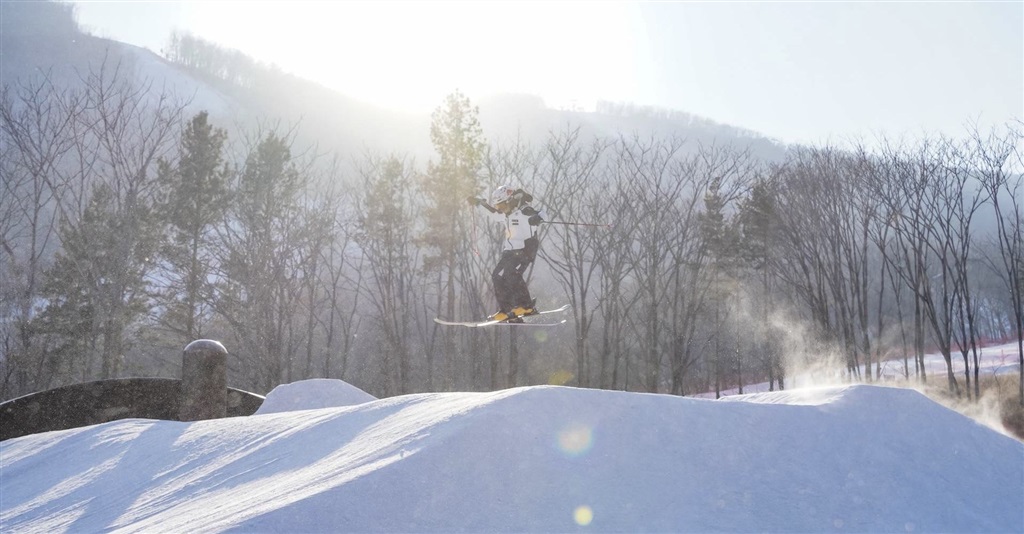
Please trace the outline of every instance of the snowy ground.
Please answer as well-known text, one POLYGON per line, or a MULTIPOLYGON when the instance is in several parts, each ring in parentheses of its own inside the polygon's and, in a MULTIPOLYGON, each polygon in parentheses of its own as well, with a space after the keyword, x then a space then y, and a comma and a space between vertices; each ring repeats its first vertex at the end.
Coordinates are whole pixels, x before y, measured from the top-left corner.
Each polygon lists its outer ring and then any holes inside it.
POLYGON ((481 393, 420 394, 377 400, 343 381, 313 380, 278 387, 255 416, 188 423, 146 420, 124 420, 83 428, 28 436, 0 443, 0 532, 340 532, 618 531, 623 532, 1024 532, 1024 445, 941 406, 914 390, 858 385, 735 396, 718 400, 545 386, 481 393))
MULTIPOLYGON (((980 348, 979 364, 980 376, 1006 375, 1019 373, 1019 360, 1016 343, 980 348)), ((848 381, 841 373, 834 370, 817 369, 812 371, 798 372, 786 378, 786 388, 798 388, 810 385, 833 384, 838 385, 848 381)), ((905 372, 904 360, 889 360, 881 364, 881 373, 883 382, 898 385, 904 385, 908 382, 904 379, 905 374, 914 380, 915 374, 913 358, 908 358, 909 374, 905 372)), ((925 369, 930 377, 940 377, 939 383, 944 385, 947 371, 945 362, 941 354, 932 353, 924 355, 925 369)), ((964 373, 963 359, 958 351, 954 351, 952 358, 954 372, 958 380, 963 381, 964 373)), ((748 394, 769 391, 769 382, 744 385, 743 393, 748 394)), ((738 387, 721 391, 722 396, 739 394, 738 387)), ((714 391, 696 396, 707 398, 714 398, 714 391)))

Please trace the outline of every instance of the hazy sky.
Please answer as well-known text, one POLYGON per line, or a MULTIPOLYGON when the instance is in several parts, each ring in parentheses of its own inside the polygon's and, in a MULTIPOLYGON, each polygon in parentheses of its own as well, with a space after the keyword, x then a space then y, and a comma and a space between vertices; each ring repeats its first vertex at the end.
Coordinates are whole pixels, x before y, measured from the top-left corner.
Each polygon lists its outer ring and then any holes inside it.
POLYGON ((719 122, 747 128, 784 141, 816 143, 884 133, 893 136, 925 133, 963 134, 965 125, 976 122, 983 127, 1024 118, 1024 1, 995 2, 679 2, 541 1, 407 2, 206 0, 189 2, 115 1, 77 1, 80 24, 95 34, 160 51, 173 29, 184 30, 363 100, 404 109, 430 111, 457 87, 474 99, 498 92, 536 93, 551 105, 591 107, 598 99, 687 111, 719 122))

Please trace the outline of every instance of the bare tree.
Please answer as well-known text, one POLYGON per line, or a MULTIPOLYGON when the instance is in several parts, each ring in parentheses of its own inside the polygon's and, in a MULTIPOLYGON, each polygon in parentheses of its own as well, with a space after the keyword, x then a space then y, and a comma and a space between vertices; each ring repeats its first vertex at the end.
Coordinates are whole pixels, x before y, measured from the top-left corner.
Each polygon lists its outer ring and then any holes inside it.
POLYGON ((986 136, 975 130, 972 139, 974 148, 972 155, 973 166, 987 192, 996 219, 996 238, 998 245, 999 257, 990 260, 990 264, 1001 280, 1010 297, 1013 328, 1017 341, 1020 376, 1020 403, 1024 407, 1024 211, 1021 204, 1024 193, 1024 174, 1020 173, 1024 165, 1024 155, 1020 150, 1021 141, 1024 137, 1019 126, 1009 128, 1005 134, 1000 135, 993 131, 986 136), (1016 174, 1011 168, 1016 165, 1016 174))
POLYGON ((822 168, 813 160, 818 156, 808 149, 800 148, 795 150, 780 172, 779 194, 780 266, 778 272, 780 281, 788 291, 798 310, 803 310, 805 317, 813 327, 813 341, 823 342, 836 339, 830 290, 827 277, 833 256, 830 252, 828 231, 825 219, 826 208, 822 205, 830 191, 822 168))
POLYGON ((248 153, 232 185, 232 200, 227 219, 219 230, 220 256, 216 262, 220 268, 216 312, 229 323, 239 350, 232 354, 243 362, 249 383, 260 390, 268 391, 280 383, 290 381, 293 359, 302 341, 302 334, 295 332, 294 319, 301 304, 302 286, 300 279, 301 267, 312 259, 306 207, 301 202, 302 194, 309 184, 311 162, 293 159, 291 150, 292 136, 272 130, 257 132, 250 144, 248 153))
POLYGON ((0 260, 0 301, 3 315, 12 319, 2 323, 0 334, 3 366, 0 398, 7 398, 10 393, 21 393, 32 386, 28 371, 34 366, 29 362, 44 357, 44 350, 30 328, 34 304, 40 296, 42 275, 55 248, 59 197, 64 191, 61 168, 73 147, 72 124, 81 112, 78 94, 68 89, 59 89, 47 78, 18 85, 5 85, 0 93, 0 260))
POLYGON ((303 295, 300 299, 300 307, 305 313, 304 337, 303 346, 305 353, 305 360, 299 371, 299 376, 304 379, 320 376, 319 371, 322 367, 318 361, 321 351, 317 349, 321 342, 319 328, 323 323, 324 308, 330 309, 331 304, 326 297, 331 292, 325 287, 323 271, 331 272, 328 263, 330 256, 329 251, 338 239, 339 228, 336 215, 343 197, 335 193, 329 187, 323 192, 314 187, 305 193, 305 197, 302 201, 305 239, 305 250, 302 254, 303 260, 298 266, 301 289, 303 295))
POLYGON ((969 234, 957 223, 962 204, 950 200, 961 198, 964 192, 954 172, 944 157, 944 143, 925 139, 909 152, 886 146, 886 164, 892 167, 890 186, 878 199, 889 204, 887 215, 893 228, 893 244, 895 253, 886 257, 893 262, 895 271, 915 296, 920 314, 931 328, 934 340, 946 363, 948 384, 951 391, 959 394, 960 390, 953 371, 951 350, 958 305, 962 301, 963 283, 955 262, 963 261, 964 239, 969 239, 969 234))
POLYGON ((795 150, 783 173, 784 179, 779 211, 787 250, 782 256, 787 265, 779 271, 782 279, 800 298, 817 328, 818 340, 836 346, 843 353, 847 371, 851 377, 860 376, 862 360, 865 378, 871 379, 871 311, 884 295, 870 291, 880 285, 873 262, 879 257, 870 238, 878 206, 865 189, 864 178, 868 168, 862 159, 832 147, 795 150))
POLYGON ((956 285, 953 301, 951 337, 958 346, 964 363, 965 389, 969 398, 971 393, 971 351, 974 356, 974 398, 980 397, 980 386, 977 381, 978 377, 977 309, 978 305, 973 285, 972 265, 975 259, 972 250, 975 240, 973 235, 976 231, 975 216, 986 199, 986 193, 981 183, 974 179, 966 151, 951 140, 944 140, 941 145, 940 159, 941 165, 937 173, 938 180, 933 198, 936 202, 934 213, 941 215, 934 228, 949 260, 949 269, 956 285))
POLYGON ((687 183, 684 168, 676 156, 683 145, 683 140, 642 139, 621 137, 614 147, 616 170, 625 180, 627 189, 637 208, 636 215, 645 223, 637 226, 633 235, 632 260, 636 266, 635 273, 639 291, 643 294, 640 320, 634 323, 643 332, 638 332, 642 358, 642 384, 646 391, 657 392, 659 386, 663 354, 660 344, 665 320, 663 315, 670 281, 665 265, 670 253, 665 244, 676 242, 678 236, 670 232, 679 228, 672 222, 676 220, 676 207, 687 183))
POLYGON ((388 373, 396 382, 387 388, 390 393, 409 393, 412 389, 411 360, 418 341, 414 338, 413 315, 418 289, 416 276, 419 266, 419 252, 413 242, 414 221, 418 215, 414 195, 414 175, 410 163, 397 156, 382 157, 369 155, 365 158, 360 170, 363 181, 362 211, 356 240, 366 258, 370 273, 366 295, 374 310, 373 324, 379 331, 382 338, 379 354, 388 373))
POLYGON ((146 287, 141 283, 153 268, 159 221, 153 214, 158 185, 155 172, 158 160, 168 155, 179 132, 183 112, 188 103, 167 92, 154 90, 152 80, 137 82, 119 66, 105 63, 82 77, 84 91, 81 102, 84 110, 72 124, 76 162, 74 178, 80 182, 62 195, 59 207, 68 233, 81 241, 77 255, 65 255, 65 280, 91 289, 87 303, 91 310, 93 334, 97 336, 102 379, 121 376, 132 336, 128 333, 146 313, 146 287), (102 224, 76 227, 90 209, 102 224))
POLYGON ((636 347, 636 339, 628 335, 627 327, 639 302, 640 294, 631 286, 636 266, 632 259, 633 236, 638 225, 646 224, 644 220, 636 214, 635 201, 628 193, 627 177, 616 172, 615 162, 611 161, 602 172, 603 180, 598 193, 587 192, 592 199, 585 212, 597 216, 607 216, 616 223, 608 231, 596 233, 595 260, 598 270, 597 312, 600 316, 599 383, 602 388, 628 389, 630 382, 630 355, 636 347))
MULTIPOLYGON (((601 246, 604 235, 609 231, 614 213, 609 208, 613 201, 602 184, 606 177, 598 176, 599 166, 607 146, 603 140, 596 140, 586 145, 579 139, 579 127, 549 137, 545 150, 545 164, 549 169, 551 187, 544 193, 553 223, 548 225, 541 257, 551 268, 553 274, 570 299, 575 331, 576 383, 584 388, 591 385, 592 375, 589 338, 594 319, 594 300, 595 280, 600 264, 597 258, 605 252, 601 246)), ((636 219, 629 217, 613 221, 619 225, 630 226, 636 219)), ((604 365, 598 364, 598 376, 604 376, 604 365)))
MULTIPOLYGON (((335 230, 330 234, 331 240, 326 246, 320 249, 320 262, 322 266, 318 270, 318 293, 325 302, 317 315, 322 335, 322 377, 347 379, 349 369, 349 359, 355 335, 361 327, 362 317, 358 312, 362 291, 364 272, 360 262, 365 261, 365 256, 355 249, 354 232, 346 229, 358 227, 358 215, 350 212, 351 203, 345 201, 347 194, 337 193, 329 197, 330 219, 335 230)), ((335 159, 328 174, 329 178, 338 178, 337 162, 335 159)))

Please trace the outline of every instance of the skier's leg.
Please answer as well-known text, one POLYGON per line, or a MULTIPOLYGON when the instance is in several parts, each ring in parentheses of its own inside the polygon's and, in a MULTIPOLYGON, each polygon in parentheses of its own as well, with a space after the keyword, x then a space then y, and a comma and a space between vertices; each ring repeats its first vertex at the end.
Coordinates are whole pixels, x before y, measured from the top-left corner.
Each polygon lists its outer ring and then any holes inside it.
POLYGON ((499 311, 508 313, 515 304, 515 295, 512 281, 517 263, 515 256, 507 251, 502 254, 501 258, 492 273, 492 280, 499 311))
POLYGON ((515 269, 511 284, 513 297, 516 308, 514 310, 517 315, 528 315, 533 313, 535 306, 535 301, 531 297, 528 286, 523 275, 528 267, 532 262, 527 258, 519 262, 515 269))

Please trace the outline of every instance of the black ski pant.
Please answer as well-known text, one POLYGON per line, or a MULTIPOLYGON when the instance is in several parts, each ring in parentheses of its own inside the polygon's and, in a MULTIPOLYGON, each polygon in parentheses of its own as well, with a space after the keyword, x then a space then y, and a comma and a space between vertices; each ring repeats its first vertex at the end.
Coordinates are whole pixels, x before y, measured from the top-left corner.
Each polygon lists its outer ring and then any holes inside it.
POLYGON ((499 311, 507 312, 515 307, 520 306, 529 307, 532 303, 530 292, 522 275, 533 261, 533 255, 525 249, 503 251, 500 259, 492 274, 492 278, 499 311))

